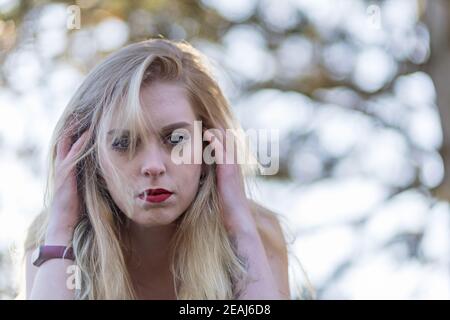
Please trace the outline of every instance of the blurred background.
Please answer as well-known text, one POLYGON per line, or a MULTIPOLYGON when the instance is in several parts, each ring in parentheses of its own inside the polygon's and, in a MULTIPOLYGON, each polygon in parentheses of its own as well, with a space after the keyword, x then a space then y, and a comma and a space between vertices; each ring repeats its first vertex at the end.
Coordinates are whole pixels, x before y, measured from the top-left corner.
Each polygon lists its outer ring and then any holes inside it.
POLYGON ((303 265, 316 292, 316 299, 450 299, 450 89, 450 2, 445 0, 395 0, 375 1, 353 0, 293 0, 103 1, 99 0, 57 1, 0 0, 0 299, 14 299, 17 293, 17 262, 26 228, 42 207, 46 171, 45 162, 51 132, 64 107, 89 70, 109 53, 129 43, 154 37, 188 41, 210 58, 218 80, 244 128, 278 129, 280 134, 280 170, 276 176, 259 176, 259 202, 285 217, 295 237, 292 243, 293 252, 303 265))

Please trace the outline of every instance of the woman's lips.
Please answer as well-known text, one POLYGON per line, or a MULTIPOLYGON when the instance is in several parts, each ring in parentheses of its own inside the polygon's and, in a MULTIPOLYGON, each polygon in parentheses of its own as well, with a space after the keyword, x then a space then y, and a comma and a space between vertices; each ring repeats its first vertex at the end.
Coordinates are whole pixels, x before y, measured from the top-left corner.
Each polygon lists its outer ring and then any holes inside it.
POLYGON ((149 189, 145 191, 139 195, 139 198, 148 202, 159 203, 164 201, 169 198, 172 194, 173 193, 169 191, 164 189, 159 188, 157 189, 149 189))
POLYGON ((145 201, 157 203, 163 202, 164 201, 172 195, 171 193, 162 193, 164 194, 152 195, 148 195, 145 199, 142 197, 145 201))

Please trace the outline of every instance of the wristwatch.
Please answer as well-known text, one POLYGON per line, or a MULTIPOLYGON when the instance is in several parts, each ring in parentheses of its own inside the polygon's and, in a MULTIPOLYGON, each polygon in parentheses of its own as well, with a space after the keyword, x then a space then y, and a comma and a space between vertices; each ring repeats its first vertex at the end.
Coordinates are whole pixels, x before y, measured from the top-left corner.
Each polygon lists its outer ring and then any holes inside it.
POLYGON ((73 249, 72 247, 61 246, 49 245, 42 245, 35 249, 32 255, 32 261, 33 265, 38 266, 42 265, 45 261, 56 258, 65 259, 75 260, 73 249))

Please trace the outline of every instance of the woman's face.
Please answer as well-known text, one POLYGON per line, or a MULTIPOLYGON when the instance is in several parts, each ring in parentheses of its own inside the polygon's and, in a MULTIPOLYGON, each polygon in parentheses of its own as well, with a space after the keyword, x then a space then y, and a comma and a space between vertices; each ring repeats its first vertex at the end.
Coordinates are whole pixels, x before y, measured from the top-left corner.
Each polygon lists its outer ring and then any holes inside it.
POLYGON ((184 89, 175 83, 167 82, 155 82, 141 89, 141 101, 146 119, 150 119, 156 132, 148 132, 148 141, 138 139, 135 153, 129 162, 127 152, 121 152, 127 145, 126 140, 108 139, 108 152, 114 165, 134 191, 133 197, 133 213, 125 212, 124 193, 120 186, 115 185, 112 181, 110 168, 106 164, 104 176, 109 192, 117 205, 134 223, 144 226, 154 226, 167 225, 175 221, 189 206, 197 194, 201 172, 201 164, 175 164, 171 158, 172 149, 179 143, 188 143, 193 145, 195 115, 184 89), (172 192, 171 196, 162 202, 155 202, 142 199, 137 195, 145 190, 162 188, 172 192), (179 135, 173 131, 181 127, 189 131, 190 137, 184 136, 184 141, 180 142, 179 135))

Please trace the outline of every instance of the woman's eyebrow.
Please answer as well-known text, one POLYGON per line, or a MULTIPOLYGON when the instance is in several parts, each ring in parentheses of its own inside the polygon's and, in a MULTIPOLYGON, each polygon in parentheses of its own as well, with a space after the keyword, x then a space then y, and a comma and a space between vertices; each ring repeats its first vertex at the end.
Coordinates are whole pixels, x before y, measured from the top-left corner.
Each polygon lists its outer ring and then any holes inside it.
MULTIPOLYGON (((191 124, 187 122, 183 121, 179 121, 181 122, 176 122, 165 126, 160 129, 162 130, 160 130, 162 133, 174 130, 180 128, 185 128, 191 126, 191 124)), ((110 135, 119 130, 125 133, 129 133, 129 130, 112 129, 108 131, 108 135, 110 135)))
POLYGON ((117 129, 112 129, 110 130, 109 130, 107 134, 110 135, 116 132, 117 131, 119 131, 123 133, 129 133, 129 130, 117 129))
POLYGON ((163 127, 162 127, 160 131, 163 132, 171 131, 175 129, 181 128, 185 128, 191 126, 191 124, 187 122, 183 121, 179 122, 177 122, 167 125, 163 127))

